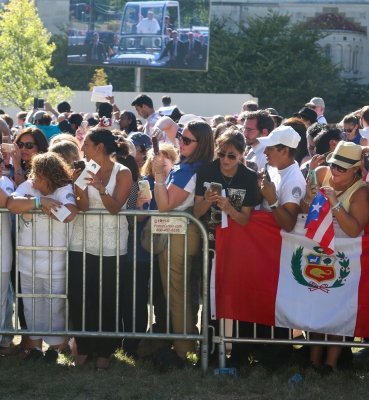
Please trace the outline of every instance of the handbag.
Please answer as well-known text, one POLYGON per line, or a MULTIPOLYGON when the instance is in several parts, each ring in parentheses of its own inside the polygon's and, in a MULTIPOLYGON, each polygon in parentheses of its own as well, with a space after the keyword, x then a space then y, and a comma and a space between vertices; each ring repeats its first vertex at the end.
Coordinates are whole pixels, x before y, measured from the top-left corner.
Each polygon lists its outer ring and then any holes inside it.
POLYGON ((141 233, 141 244, 144 250, 150 253, 151 251, 151 236, 153 243, 153 253, 158 254, 162 252, 167 248, 168 242, 168 234, 156 234, 151 235, 151 218, 149 218, 146 224, 141 233))

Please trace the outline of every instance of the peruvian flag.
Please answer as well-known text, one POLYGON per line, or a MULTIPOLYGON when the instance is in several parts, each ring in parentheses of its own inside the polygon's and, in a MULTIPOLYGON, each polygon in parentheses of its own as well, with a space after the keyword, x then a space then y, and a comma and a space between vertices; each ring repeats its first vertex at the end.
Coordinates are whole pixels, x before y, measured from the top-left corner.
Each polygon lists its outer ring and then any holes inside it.
POLYGON ((248 225, 243 227, 229 219, 227 228, 218 227, 216 235, 216 262, 214 274, 215 301, 212 305, 212 312, 217 319, 222 318, 252 322, 273 326, 293 328, 314 332, 351 336, 369 337, 369 234, 354 238, 348 238, 335 222, 335 252, 329 255, 314 241, 306 237, 305 221, 306 215, 300 214, 294 231, 287 233, 278 226, 272 214, 264 211, 253 211, 248 225))

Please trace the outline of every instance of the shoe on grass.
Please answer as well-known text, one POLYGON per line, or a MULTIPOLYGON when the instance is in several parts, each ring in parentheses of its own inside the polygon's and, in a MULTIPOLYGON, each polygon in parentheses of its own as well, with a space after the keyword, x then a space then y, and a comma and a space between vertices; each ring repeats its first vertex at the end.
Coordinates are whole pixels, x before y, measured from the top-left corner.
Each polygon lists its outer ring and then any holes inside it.
POLYGON ((49 347, 49 348, 44 354, 44 356, 43 361, 47 364, 55 364, 58 358, 58 356, 59 354, 57 350, 51 347, 49 347))
POLYGON ((43 358, 43 353, 42 351, 35 348, 33 348, 29 353, 24 359, 24 360, 29 361, 36 361, 42 358, 43 358))
POLYGON ((320 372, 321 377, 324 378, 325 378, 333 374, 334 370, 334 369, 331 365, 327 364, 325 364, 320 372))
POLYGON ((369 347, 365 348, 363 348, 363 349, 353 354, 354 359, 359 360, 365 360, 369 358, 369 347))

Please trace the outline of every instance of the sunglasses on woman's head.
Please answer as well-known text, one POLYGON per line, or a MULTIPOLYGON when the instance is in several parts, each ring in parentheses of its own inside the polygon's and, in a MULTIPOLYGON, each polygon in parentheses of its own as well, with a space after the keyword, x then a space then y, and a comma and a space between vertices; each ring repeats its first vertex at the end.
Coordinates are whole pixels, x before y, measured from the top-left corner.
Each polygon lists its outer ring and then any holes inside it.
POLYGON ((31 142, 23 142, 19 141, 17 144, 20 150, 21 149, 24 147, 27 149, 33 149, 35 145, 35 143, 31 142))
POLYGON ((234 154, 227 154, 223 152, 218 152, 217 154, 219 158, 224 158, 226 157, 231 160, 236 160, 237 156, 234 154))
POLYGON ((197 140, 193 140, 189 138, 184 136, 179 132, 177 132, 177 137, 179 141, 183 141, 183 142, 185 146, 189 146, 191 143, 192 142, 198 142, 197 140))
POLYGON ((348 169, 342 167, 336 164, 332 163, 330 165, 330 169, 333 170, 333 169, 337 169, 337 171, 343 173, 347 172, 348 169))

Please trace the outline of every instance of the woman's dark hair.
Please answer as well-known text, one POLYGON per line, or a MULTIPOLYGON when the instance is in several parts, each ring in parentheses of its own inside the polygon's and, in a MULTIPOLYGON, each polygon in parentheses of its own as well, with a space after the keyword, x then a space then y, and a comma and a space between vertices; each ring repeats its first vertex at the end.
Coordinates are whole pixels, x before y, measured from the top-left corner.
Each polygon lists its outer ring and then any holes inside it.
POLYGON ((81 114, 77 113, 73 113, 69 115, 68 120, 70 124, 74 124, 76 128, 77 129, 80 125, 81 127, 81 123, 83 120, 83 118, 81 114))
POLYGON ((129 154, 129 146, 122 136, 114 135, 110 130, 102 128, 95 129, 90 129, 87 134, 90 140, 96 145, 101 143, 104 145, 106 154, 110 155, 114 153, 119 157, 127 157, 129 154))
POLYGON ((318 122, 316 122, 308 127, 306 132, 307 136, 309 136, 314 139, 324 128, 324 125, 323 125, 318 122))
POLYGON ((330 151, 330 145, 329 143, 331 140, 340 141, 343 139, 341 129, 337 128, 336 125, 330 124, 329 125, 325 125, 325 126, 321 133, 314 138, 314 142, 316 154, 322 155, 330 151))
POLYGON ((194 152, 188 157, 183 160, 186 163, 190 164, 201 161, 204 162, 209 162, 213 160, 214 154, 214 143, 212 130, 209 124, 205 122, 191 121, 185 126, 185 130, 187 128, 195 138, 197 141, 197 146, 194 152))
POLYGON ((136 116, 131 112, 126 110, 122 110, 124 111, 120 114, 122 115, 123 114, 127 115, 129 120, 131 120, 131 121, 129 125, 128 131, 127 133, 133 132, 137 132, 137 125, 136 116))
POLYGON ((126 156, 128 157, 116 156, 116 161, 126 167, 131 171, 132 177, 133 182, 137 182, 140 176, 139 175, 139 169, 136 161, 134 157, 130 155, 126 156))
POLYGON ((48 150, 49 145, 45 135, 39 128, 34 128, 30 127, 25 129, 24 129, 19 133, 14 141, 16 143, 18 143, 25 134, 30 134, 33 138, 38 149, 38 154, 47 152, 48 150))
MULTIPOLYGON (((299 135, 301 139, 297 147, 294 155, 294 159, 300 164, 303 158, 308 155, 307 141, 306 132, 307 130, 305 124, 300 120, 302 119, 294 117, 289 119, 283 123, 283 126, 289 126, 293 128, 299 135)), ((289 154, 291 155, 291 151, 289 154)))
POLYGON ((228 129, 217 139, 216 143, 217 149, 221 149, 226 148, 229 146, 233 146, 239 153, 243 154, 245 150, 246 146, 246 141, 244 135, 239 131, 235 129, 228 129))
POLYGON ((213 131, 214 133, 214 141, 216 141, 221 134, 226 130, 231 127, 235 125, 234 124, 228 121, 220 123, 219 123, 213 131))
POLYGON ((346 124, 351 124, 355 126, 356 125, 359 123, 358 119, 355 115, 351 114, 350 114, 346 116, 345 116, 343 120, 343 123, 346 124))

